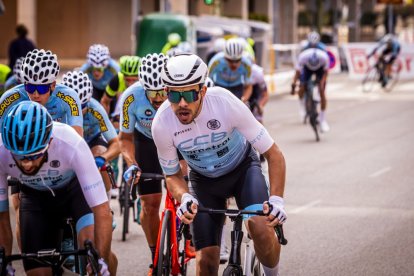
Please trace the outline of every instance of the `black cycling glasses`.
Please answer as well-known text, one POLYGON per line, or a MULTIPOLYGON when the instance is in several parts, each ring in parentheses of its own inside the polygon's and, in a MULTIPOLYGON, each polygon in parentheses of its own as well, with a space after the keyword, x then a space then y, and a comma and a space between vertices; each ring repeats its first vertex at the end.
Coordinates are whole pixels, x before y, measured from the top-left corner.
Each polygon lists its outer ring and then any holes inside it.
POLYGON ((181 98, 185 98, 184 99, 187 103, 191 103, 196 101, 200 98, 199 97, 200 90, 192 89, 194 90, 182 91, 184 92, 169 90, 168 93, 168 100, 172 103, 179 103, 181 100, 181 98))
POLYGON ((167 96, 167 92, 163 89, 159 90, 145 90, 146 94, 149 98, 156 98, 157 96, 158 95, 163 98, 167 96))
POLYGON ((237 63, 241 62, 241 59, 238 59, 234 60, 226 58, 226 61, 233 64, 237 64, 237 63))
POLYGON ((42 95, 48 93, 50 89, 51 84, 38 84, 40 85, 34 84, 25 84, 25 90, 30 94, 32 94, 36 92, 34 91, 38 91, 38 93, 42 95))

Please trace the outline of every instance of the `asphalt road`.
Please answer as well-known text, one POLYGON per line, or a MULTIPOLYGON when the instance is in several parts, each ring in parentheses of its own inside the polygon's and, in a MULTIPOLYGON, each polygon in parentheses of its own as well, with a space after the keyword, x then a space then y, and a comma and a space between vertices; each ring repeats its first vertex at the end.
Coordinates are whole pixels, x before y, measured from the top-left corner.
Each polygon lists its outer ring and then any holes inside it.
MULTIPOLYGON (((288 219, 285 225, 285 234, 289 241, 288 245, 282 249, 280 268, 280 275, 330 275, 385 275, 414 275, 414 171, 414 82, 400 82, 390 94, 378 89, 370 93, 363 93, 357 81, 349 80, 346 75, 331 76, 327 87, 329 103, 327 117, 332 131, 321 135, 321 142, 315 142, 311 127, 299 122, 297 98, 283 93, 271 99, 266 108, 265 125, 285 155, 287 166, 287 179, 285 191, 285 199, 288 219)), ((119 275, 146 275, 150 261, 148 248, 141 228, 131 222, 131 231, 125 243, 121 241, 121 218, 117 200, 111 201, 119 225, 114 232, 112 248, 119 258, 119 275)), ((195 275, 194 264, 189 267, 189 275, 195 275)), ((288 87, 281 87, 279 93, 288 87)))

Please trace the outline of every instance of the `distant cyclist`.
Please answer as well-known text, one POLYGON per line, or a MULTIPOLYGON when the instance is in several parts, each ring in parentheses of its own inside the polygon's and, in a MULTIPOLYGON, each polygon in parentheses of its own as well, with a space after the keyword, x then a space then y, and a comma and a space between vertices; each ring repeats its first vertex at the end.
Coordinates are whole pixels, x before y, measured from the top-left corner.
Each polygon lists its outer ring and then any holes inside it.
MULTIPOLYGON (((84 137, 95 159, 96 166, 100 171, 110 161, 118 156, 120 152, 118 136, 114 127, 109 119, 108 115, 98 101, 92 98, 93 89, 92 84, 87 75, 80 71, 70 71, 63 75, 62 79, 62 83, 73 89, 78 93, 82 108, 84 137)), ((109 192, 111 188, 111 182, 106 172, 104 173, 100 172, 105 184, 106 191, 109 192)))
POLYGON ((92 97, 99 101, 100 101, 105 91, 106 87, 114 76, 120 71, 119 65, 110 57, 110 53, 108 47, 104 45, 100 44, 94 44, 90 46, 87 55, 87 62, 79 69, 88 74, 89 77, 93 84, 94 92, 92 97))
POLYGON ((251 69, 252 63, 248 56, 243 54, 244 53, 245 45, 239 38, 233 38, 226 41, 224 52, 217 53, 210 61, 209 66, 209 77, 214 81, 215 85, 228 89, 238 98, 247 103, 252 93, 251 74, 251 69))
MULTIPOLYGON (((120 124, 120 131, 119 135, 122 155, 125 160, 127 165, 127 169, 124 174, 125 181, 131 181, 132 173, 135 169, 145 172, 162 174, 162 170, 159 163, 156 148, 152 136, 151 127, 153 119, 156 114, 158 109, 167 98, 161 78, 161 69, 167 58, 162 54, 156 54, 154 53, 142 58, 139 70, 139 82, 131 86, 122 94, 121 99, 122 108, 120 124)), ((154 258, 160 221, 159 212, 162 194, 162 190, 161 181, 156 180, 146 181, 139 181, 139 172, 136 179, 138 191, 140 197, 142 210, 140 213, 140 221, 148 243, 151 253, 152 261, 154 258)))
POLYGON ((178 46, 181 42, 182 40, 181 36, 177 33, 173 32, 175 33, 170 33, 167 38, 167 42, 163 47, 161 51, 161 53, 167 56, 167 52, 171 49, 178 46))
MULTIPOLYGON (((102 97, 100 101, 106 112, 112 117, 112 114, 110 114, 110 105, 116 103, 120 94, 133 84, 138 81, 138 71, 140 63, 140 57, 136 56, 122 56, 119 60, 120 70, 110 81, 106 87, 105 92, 102 97)), ((119 114, 117 120, 115 121, 119 121, 119 114)))
POLYGON ((24 82, 23 77, 22 66, 24 58, 25 57, 22 57, 17 59, 13 68, 13 75, 6 81, 5 86, 5 91, 6 91, 12 88, 17 85, 21 84, 24 82))
POLYGON ((306 50, 310 48, 316 48, 325 51, 327 51, 327 48, 325 44, 320 41, 320 36, 318 32, 314 31, 313 31, 309 33, 307 37, 307 44, 303 45, 302 50, 302 51, 306 50))
POLYGON ((265 128, 254 117, 246 106, 227 90, 217 86, 208 88, 204 85, 208 72, 206 64, 196 55, 182 54, 169 59, 163 69, 162 78, 168 94, 168 98, 159 109, 152 125, 152 131, 162 169, 166 175, 166 183, 172 194, 181 204, 177 211, 178 217, 185 223, 190 223, 196 250, 196 275, 217 275, 219 267, 219 248, 224 215, 213 216, 205 213, 197 213, 197 206, 220 209, 225 209, 227 198, 234 196, 239 209, 262 210, 268 214, 270 205, 273 209, 268 217, 253 216, 245 220, 250 235, 254 241, 257 256, 263 266, 265 275, 278 275, 280 250, 273 227, 285 221, 287 217, 284 208, 285 163, 283 155, 265 128), (257 154, 253 147, 265 155, 269 165, 270 188, 266 183, 257 154), (178 162, 179 158, 177 150, 181 153, 191 169, 189 175, 191 187, 185 182, 178 162))
POLYGON ((326 119, 326 110, 327 102, 325 90, 327 77, 329 68, 329 57, 326 52, 317 48, 309 48, 300 53, 296 67, 296 70, 292 85, 292 94, 294 94, 297 80, 300 80, 299 98, 300 104, 300 111, 301 121, 305 118, 306 113, 304 97, 305 90, 309 81, 311 81, 312 76, 315 75, 321 101, 321 111, 319 115, 319 119, 320 127, 322 132, 328 132, 330 129, 326 119))
MULTIPOLYGON (((102 266, 101 275, 109 275, 108 269, 115 276, 117 264, 115 255, 111 253, 111 241, 112 237, 111 216, 108 200, 102 179, 96 169, 92 169, 95 165, 93 157, 85 141, 69 126, 53 121, 46 108, 39 104, 31 101, 24 101, 13 106, 4 117, 1 127, 0 158, 0 227, 1 231, 0 240, 0 245, 5 247, 7 256, 11 254, 12 248, 12 235, 9 218, 7 175, 17 179, 21 182, 20 230, 21 234, 21 252, 26 253, 35 253, 40 250, 56 248, 59 240, 61 224, 64 218, 71 217, 75 221, 79 242, 82 246, 84 239, 89 239, 93 241, 102 258, 98 262, 102 266)), ((51 275, 51 269, 46 265, 27 259, 22 262, 27 275, 51 275)))
POLYGON ((387 34, 380 40, 378 44, 371 52, 368 56, 369 59, 372 56, 377 52, 379 52, 378 60, 385 65, 384 70, 380 70, 380 80, 383 87, 385 87, 391 75, 391 68, 393 64, 397 58, 400 52, 401 48, 400 44, 395 36, 391 34, 387 34))

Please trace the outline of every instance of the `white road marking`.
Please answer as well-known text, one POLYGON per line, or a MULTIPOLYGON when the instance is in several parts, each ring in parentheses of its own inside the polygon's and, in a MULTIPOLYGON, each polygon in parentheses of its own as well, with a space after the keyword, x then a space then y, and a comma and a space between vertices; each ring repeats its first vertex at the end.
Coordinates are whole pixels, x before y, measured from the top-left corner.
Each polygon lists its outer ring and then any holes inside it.
POLYGON ((296 214, 304 211, 320 203, 322 201, 320 200, 315 200, 317 201, 313 201, 307 204, 294 209, 290 211, 288 211, 288 214, 296 214))
POLYGON ((391 170, 391 167, 386 167, 384 168, 379 170, 369 175, 370 178, 374 178, 379 176, 391 170))

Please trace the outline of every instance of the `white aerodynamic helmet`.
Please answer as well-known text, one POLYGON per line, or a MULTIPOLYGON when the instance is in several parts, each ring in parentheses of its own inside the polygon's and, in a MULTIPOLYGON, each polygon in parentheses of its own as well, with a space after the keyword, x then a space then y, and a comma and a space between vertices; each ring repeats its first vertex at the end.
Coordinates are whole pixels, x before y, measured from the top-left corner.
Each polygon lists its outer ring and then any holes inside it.
POLYGON ((312 32, 308 34, 308 41, 311 45, 315 45, 319 43, 320 41, 320 36, 318 32, 314 31, 312 31, 312 32))
POLYGON ((207 77, 205 81, 205 86, 210 87, 214 87, 215 85, 212 79, 208 77, 207 77))
POLYGON ((24 59, 24 57, 21 57, 17 59, 13 68, 13 74, 18 82, 20 83, 24 83, 24 81, 22 67, 24 59))
POLYGON ((160 53, 155 53, 153 54, 149 54, 145 57, 141 59, 141 63, 139 69, 139 76, 140 82, 145 89, 146 90, 160 90, 164 88, 163 83, 161 79, 162 69, 167 60, 167 58, 164 54, 160 53))
POLYGON ((90 47, 87 54, 88 63, 94 67, 106 67, 109 63, 110 57, 110 53, 108 47, 104 45, 100 44, 94 44, 90 46, 90 47))
POLYGON ((46 51, 43 49, 35 49, 35 50, 28 52, 23 62, 22 66, 23 74, 23 78, 25 83, 36 84, 50 84, 54 82, 59 72, 60 68, 57 61, 57 56, 50 51, 46 51))
POLYGON ((208 74, 208 70, 207 66, 201 58, 194 54, 179 54, 169 59, 164 66, 161 74, 162 80, 165 86, 170 87, 183 87, 198 84, 204 83, 208 74))
POLYGON ((231 60, 236 60, 241 59, 245 46, 245 45, 240 39, 236 38, 232 38, 228 40, 227 39, 224 51, 225 58, 227 58, 231 60))
POLYGON ((91 97, 92 97, 93 89, 92 83, 89 78, 87 74, 86 74, 81 71, 70 71, 63 75, 62 80, 62 84, 63 84, 75 90, 78 94, 80 99, 81 105, 83 105, 90 101, 91 97))

